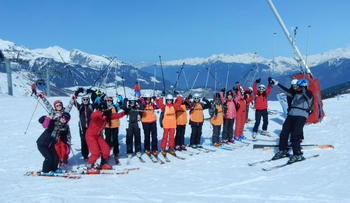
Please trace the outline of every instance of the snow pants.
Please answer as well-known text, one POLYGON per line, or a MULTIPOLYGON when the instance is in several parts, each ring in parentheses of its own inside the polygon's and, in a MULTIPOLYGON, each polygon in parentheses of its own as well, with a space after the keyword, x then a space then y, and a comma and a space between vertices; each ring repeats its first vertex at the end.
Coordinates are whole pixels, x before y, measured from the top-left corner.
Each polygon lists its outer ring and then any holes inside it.
POLYGON ((135 152, 141 152, 141 143, 140 128, 139 128, 137 123, 133 124, 129 124, 129 126, 126 130, 127 133, 126 136, 127 154, 132 154, 133 152, 133 142, 135 147, 135 152))
POLYGON ((288 150, 288 142, 289 134, 291 134, 291 139, 290 139, 292 146, 294 156, 295 155, 301 155, 301 149, 300 144, 301 140, 303 137, 303 128, 305 124, 306 120, 306 118, 301 116, 288 116, 285 121, 283 125, 282 130, 280 134, 279 150, 288 150))
POLYGON ((216 143, 220 142, 220 137, 221 125, 212 125, 213 128, 212 141, 213 144, 216 143))
POLYGON ((45 159, 43 163, 42 170, 42 172, 56 171, 58 167, 59 159, 57 153, 53 144, 49 145, 51 146, 47 146, 37 145, 39 151, 45 159))
POLYGON ((236 119, 235 130, 234 137, 236 138, 240 136, 241 135, 243 135, 244 126, 246 122, 247 118, 246 120, 246 111, 242 110, 244 111, 239 111, 238 110, 236 119))
POLYGON ((223 132, 222 139, 223 141, 232 140, 233 136, 233 129, 234 121, 235 121, 234 119, 230 119, 224 118, 223 128, 223 132))
POLYGON ((119 128, 105 128, 105 131, 106 141, 110 148, 114 147, 113 148, 113 154, 116 158, 118 156, 119 152, 119 142, 118 138, 119 128))
POLYGON ((180 146, 185 144, 185 139, 184 141, 185 137, 184 138, 185 134, 186 125, 177 125, 176 130, 175 140, 175 144, 176 146, 180 146))
POLYGON ((161 149, 165 149, 167 144, 168 141, 168 144, 169 148, 170 148, 174 147, 175 143, 174 139, 175 129, 176 128, 164 128, 163 131, 164 129, 163 136, 161 142, 161 149), (169 139, 169 143, 168 140, 168 138, 169 139))
POLYGON ((199 145, 200 143, 202 132, 202 130, 203 122, 191 122, 191 126, 192 130, 190 140, 190 145, 199 145))
POLYGON ((98 158, 99 158, 101 153, 102 153, 102 158, 104 159, 108 159, 110 151, 110 147, 109 146, 103 137, 99 134, 91 134, 87 133, 86 136, 86 140, 88 147, 89 150, 91 154, 88 160, 88 163, 93 164, 95 163, 98 158))
POLYGON ((141 93, 140 90, 135 90, 134 95, 136 97, 140 97, 141 93))
POLYGON ((60 135, 58 141, 55 145, 55 149, 59 158, 59 163, 62 163, 67 164, 68 162, 68 158, 70 151, 70 149, 68 145, 62 141, 60 135))
POLYGON ((157 152, 158 150, 158 146, 157 131, 157 127, 156 122, 151 122, 153 123, 142 123, 143 127, 144 135, 144 150, 146 150, 151 151, 151 147, 152 145, 152 152, 157 152), (151 140, 152 138, 152 142, 151 140))
POLYGON ((268 114, 267 109, 262 109, 264 110, 256 110, 255 115, 255 124, 253 128, 253 132, 258 132, 258 128, 260 124, 261 118, 262 116, 263 118, 263 123, 262 130, 266 131, 268 126, 268 114))
POLYGON ((84 126, 80 126, 79 129, 80 134, 81 146, 81 153, 84 158, 84 159, 88 159, 89 152, 88 147, 86 141, 86 134, 87 128, 84 126))

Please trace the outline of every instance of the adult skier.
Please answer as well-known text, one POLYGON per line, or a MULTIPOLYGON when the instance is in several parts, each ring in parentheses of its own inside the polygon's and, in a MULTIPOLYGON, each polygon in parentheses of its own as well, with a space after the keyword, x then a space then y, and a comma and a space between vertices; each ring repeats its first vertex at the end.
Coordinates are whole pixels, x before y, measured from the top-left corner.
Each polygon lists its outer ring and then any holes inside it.
POLYGON ((141 91, 140 86, 138 82, 136 82, 134 86, 134 96, 136 97, 140 97, 141 95, 141 91))
POLYGON ((217 93, 214 95, 214 99, 210 104, 209 112, 210 118, 210 122, 212 125, 213 129, 212 140, 212 144, 215 146, 219 146, 223 143, 220 142, 220 137, 221 127, 223 123, 223 106, 221 102, 220 95, 221 94, 217 93))
POLYGON ((193 100, 190 104, 190 109, 189 107, 190 113, 190 119, 189 123, 191 126, 192 132, 191 130, 190 143, 190 147, 195 148, 200 147, 200 142, 202 133, 202 129, 204 118, 203 110, 206 109, 210 108, 210 103, 204 96, 202 99, 205 103, 200 102, 200 95, 196 92, 193 96, 193 100))
POLYGON ((107 123, 111 124, 111 119, 120 118, 124 116, 124 112, 118 113, 112 113, 112 111, 107 108, 107 103, 101 102, 95 110, 91 115, 91 120, 88 128, 86 134, 86 139, 89 150, 91 154, 88 160, 88 166, 87 173, 100 173, 100 168, 96 168, 95 164, 96 160, 100 157, 100 154, 102 154, 100 166, 101 169, 111 169, 113 167, 108 163, 108 159, 110 152, 109 146, 105 140, 101 135, 102 131, 105 127, 107 123))
POLYGON ((269 136, 267 129, 268 125, 268 111, 267 113, 268 104, 267 99, 272 87, 270 82, 267 87, 267 89, 265 85, 261 84, 259 86, 257 90, 257 84, 261 82, 260 78, 255 81, 253 86, 253 90, 255 101, 255 110, 256 108, 255 117, 255 125, 254 123, 252 138, 256 139, 257 134, 261 119, 262 116, 263 118, 262 132, 261 135, 269 136))
POLYGON ((158 106, 162 110, 162 114, 160 118, 161 125, 164 131, 163 130, 163 135, 161 143, 161 148, 163 156, 166 156, 166 149, 167 141, 169 147, 168 152, 172 154, 175 154, 174 147, 175 143, 174 140, 174 136, 176 125, 176 110, 181 106, 182 102, 182 97, 178 95, 176 100, 174 104, 174 97, 170 94, 168 94, 165 99, 165 105, 163 102, 163 97, 160 97, 157 102, 158 106), (169 138, 169 143, 168 141, 169 138))
POLYGON ((143 128, 144 134, 144 149, 146 154, 151 154, 151 151, 155 157, 158 153, 158 148, 157 129, 157 122, 156 124, 157 119, 156 115, 153 111, 159 108, 158 107, 155 100, 155 96, 152 103, 152 98, 150 94, 149 93, 145 93, 143 97, 140 98, 141 104, 139 109, 143 110, 141 120, 143 128))
POLYGON ((301 149, 300 144, 303 134, 303 128, 307 118, 312 111, 313 105, 313 96, 311 91, 307 89, 309 82, 305 79, 301 79, 297 81, 297 88, 289 89, 280 84, 274 79, 270 79, 270 83, 276 85, 286 92, 287 95, 292 98, 289 112, 287 117, 283 125, 281 133, 280 132, 279 150, 272 159, 278 159, 289 156, 288 151, 288 146, 289 134, 291 134, 290 139, 293 151, 293 155, 289 159, 288 163, 292 163, 304 160, 301 149))
POLYGON ((58 170, 59 158, 55 148, 55 144, 59 141, 58 140, 60 136, 61 140, 67 144, 70 144, 71 137, 69 128, 68 123, 70 119, 70 114, 65 112, 60 115, 59 119, 53 119, 54 117, 52 113, 47 116, 42 116, 39 121, 45 129, 45 130, 36 141, 38 149, 45 159, 43 163, 42 172, 48 173, 49 172, 59 172, 58 170))

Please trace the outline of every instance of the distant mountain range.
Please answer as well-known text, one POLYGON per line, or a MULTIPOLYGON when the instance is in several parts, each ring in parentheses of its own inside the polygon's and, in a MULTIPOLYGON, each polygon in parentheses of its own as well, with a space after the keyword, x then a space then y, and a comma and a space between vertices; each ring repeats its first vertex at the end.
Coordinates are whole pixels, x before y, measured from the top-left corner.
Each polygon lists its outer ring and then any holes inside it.
MULTIPOLYGON (((115 86, 116 81, 120 87, 123 83, 123 77, 126 86, 131 87, 138 81, 143 89, 163 89, 161 70, 159 64, 137 68, 133 65, 106 56, 90 54, 74 49, 69 51, 60 47, 55 46, 44 49, 32 49, 7 41, 0 39, 0 50, 2 50, 6 58, 18 58, 29 61, 27 65, 20 65, 12 64, 13 70, 16 71, 26 73, 30 72, 31 77, 27 79, 33 81, 39 78, 44 78, 46 70, 49 68, 51 75, 51 85, 57 89, 78 86, 99 86, 108 72, 106 81, 107 86, 115 86), (106 67, 111 67, 108 71, 106 67), (153 76, 156 71, 156 77, 153 76)), ((272 76, 284 84, 288 86, 291 79, 291 74, 300 71, 297 63, 293 58, 283 57, 275 57, 275 65, 271 60, 252 53, 244 53, 246 54, 231 55, 225 54, 213 55, 206 58, 189 58, 162 62, 167 90, 171 85, 175 85, 176 79, 183 63, 184 67, 179 77, 178 88, 184 90, 194 86, 194 88, 201 88, 205 87, 218 90, 226 86, 227 74, 228 73, 228 82, 227 87, 231 88, 237 80, 246 87, 251 86, 253 81, 257 78, 262 78, 262 83, 267 83, 267 77, 272 76)), ((349 80, 350 72, 349 66, 350 64, 350 48, 341 48, 318 54, 309 56, 307 61, 314 76, 318 78, 322 89, 345 82, 349 80)), ((0 72, 5 72, 4 66, 0 66, 0 72)), ((57 91, 56 94, 60 95, 63 91, 57 91)))

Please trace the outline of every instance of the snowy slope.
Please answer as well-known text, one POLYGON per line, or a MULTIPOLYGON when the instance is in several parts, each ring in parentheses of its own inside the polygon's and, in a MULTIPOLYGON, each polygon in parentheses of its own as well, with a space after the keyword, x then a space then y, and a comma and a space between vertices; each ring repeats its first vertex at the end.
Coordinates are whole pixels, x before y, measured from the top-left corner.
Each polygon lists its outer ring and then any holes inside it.
MULTIPOLYGON (((35 141, 43 131, 37 120, 40 116, 45 114, 43 108, 39 105, 30 124, 28 133, 23 135, 36 103, 34 99, 23 96, 10 97, 0 93, 0 126, 1 130, 0 139, 0 148, 2 152, 0 156, 0 180, 1 202, 282 202, 350 202, 349 186, 350 176, 348 170, 350 163, 350 153, 349 149, 350 138, 347 130, 350 123, 348 116, 350 112, 350 95, 324 101, 326 117, 322 123, 305 126, 305 139, 304 144, 331 144, 335 146, 335 150, 305 150, 304 155, 320 154, 319 158, 307 160, 272 172, 263 172, 260 167, 284 163, 287 160, 280 160, 273 163, 252 167, 246 164, 250 162, 272 158, 273 151, 253 150, 251 146, 242 148, 232 151, 218 150, 212 153, 190 156, 178 153, 188 159, 183 161, 169 157, 171 162, 164 165, 154 164, 144 157, 147 163, 143 164, 133 158, 131 167, 140 167, 140 171, 135 171, 123 176, 85 176, 77 180, 71 180, 60 178, 31 177, 23 176, 26 171, 41 169, 43 158, 37 150, 35 141)), ((259 137, 258 143, 272 144, 277 142, 283 119, 279 114, 269 116, 269 131, 273 133, 273 138, 259 137)), ((78 130, 78 112, 73 108, 70 124, 72 135, 73 149, 80 148, 78 130)), ((122 118, 119 137, 121 142, 121 155, 125 157, 125 140, 126 118, 122 118)), ((211 132, 211 126, 206 120, 203 127, 203 142, 210 142, 211 132)), ((74 151, 75 156, 70 156, 69 162, 72 166, 83 162, 81 155, 78 151, 74 151)), ((276 110, 281 113, 280 105, 276 102, 269 102, 270 110, 276 110)), ((248 123, 244 134, 250 138, 253 123, 248 123)), ((186 127, 186 142, 189 142, 190 126, 186 127)), ((48 98, 51 102, 57 99, 62 99, 66 104, 70 98, 48 98)), ((126 167, 126 160, 122 157, 122 168, 126 167)), ((158 139, 162 134, 162 129, 158 127, 158 139)), ((251 109, 250 118, 255 113, 251 109)))

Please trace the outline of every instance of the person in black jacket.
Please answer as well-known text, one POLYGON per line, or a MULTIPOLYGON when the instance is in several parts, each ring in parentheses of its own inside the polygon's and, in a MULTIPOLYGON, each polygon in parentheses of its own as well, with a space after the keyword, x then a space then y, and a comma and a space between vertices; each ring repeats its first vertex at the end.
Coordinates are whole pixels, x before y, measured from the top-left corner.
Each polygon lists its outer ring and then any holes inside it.
POLYGON ((286 92, 287 96, 291 98, 290 104, 287 117, 283 125, 281 133, 280 132, 279 150, 272 159, 274 160, 285 157, 289 156, 288 151, 288 146, 289 134, 292 134, 290 139, 293 151, 293 157, 292 155, 287 163, 295 163, 293 162, 304 160, 301 149, 300 144, 303 137, 303 128, 306 121, 313 108, 313 96, 311 91, 307 89, 309 82, 305 79, 301 79, 297 81, 296 86, 289 89, 280 84, 276 80, 269 78, 269 83, 276 85, 286 92))
POLYGON ((70 141, 71 137, 69 128, 68 123, 70 119, 70 113, 65 112, 60 115, 60 117, 57 121, 53 119, 53 114, 46 116, 42 116, 38 121, 44 126, 45 130, 37 140, 37 145, 39 152, 43 155, 45 159, 43 163, 42 172, 46 173, 51 171, 55 172, 58 168, 59 158, 57 153, 55 149, 55 145, 58 141, 58 137, 60 136, 62 141, 70 146, 70 141))
POLYGON ((94 109, 91 103, 90 102, 90 98, 87 96, 83 96, 82 99, 82 103, 78 103, 76 100, 76 98, 74 98, 74 105, 77 109, 79 112, 79 119, 80 117, 79 126, 79 130, 81 142, 81 152, 84 159, 85 160, 89 159, 88 158, 89 152, 85 137, 87 129, 89 125, 91 119, 91 115, 94 110, 94 109))
POLYGON ((129 157, 131 157, 133 153, 133 141, 134 139, 135 152, 137 156, 137 157, 141 157, 141 140, 140 129, 138 125, 138 123, 141 117, 140 105, 140 101, 135 97, 133 97, 129 99, 125 98, 124 101, 124 109, 123 109, 126 115, 128 115, 128 123, 129 121, 128 127, 126 130, 126 137, 127 153, 129 157), (129 105, 127 105, 127 102, 129 102, 129 105))

